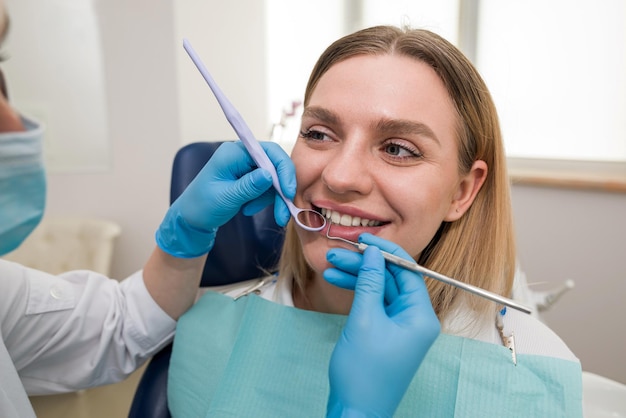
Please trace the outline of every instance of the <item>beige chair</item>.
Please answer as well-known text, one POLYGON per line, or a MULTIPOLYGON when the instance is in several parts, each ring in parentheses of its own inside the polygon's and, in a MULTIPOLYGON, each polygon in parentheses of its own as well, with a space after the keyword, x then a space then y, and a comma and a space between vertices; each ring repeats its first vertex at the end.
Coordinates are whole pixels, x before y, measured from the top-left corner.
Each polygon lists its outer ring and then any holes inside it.
POLYGON ((71 217, 44 217, 40 224, 22 244, 19 248, 3 257, 8 260, 17 262, 23 265, 51 273, 56 274, 72 270, 87 269, 109 276, 115 239, 121 234, 121 227, 114 222, 108 220, 93 218, 71 217))

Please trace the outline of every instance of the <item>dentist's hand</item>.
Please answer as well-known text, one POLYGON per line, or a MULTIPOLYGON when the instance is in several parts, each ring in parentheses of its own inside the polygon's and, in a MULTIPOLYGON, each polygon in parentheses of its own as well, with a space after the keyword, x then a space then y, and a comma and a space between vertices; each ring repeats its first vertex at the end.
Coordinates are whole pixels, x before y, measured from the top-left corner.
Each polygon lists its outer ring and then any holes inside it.
POLYGON ((426 354, 440 332, 440 324, 434 311, 422 276, 385 262, 379 248, 412 261, 404 250, 395 244, 369 234, 362 234, 359 240, 370 245, 362 255, 343 249, 333 249, 328 252, 327 258, 335 267, 323 272, 327 281, 343 286, 356 280, 355 296, 347 322, 332 355, 329 368, 330 390, 327 413, 329 417, 389 417, 393 415, 426 354), (385 288, 391 286, 396 288, 388 293, 385 288))
MULTIPOLYGON (((156 233, 157 245, 165 252, 176 257, 185 258, 197 257, 208 253, 213 246, 217 229, 226 223, 243 208, 243 214, 251 215, 275 202, 274 216, 278 224, 282 226, 287 225, 290 215, 284 202, 274 190, 270 173, 266 170, 258 168, 243 146, 240 142, 228 142, 221 145, 203 168, 185 190, 170 207, 156 233)), ((276 168, 283 193, 289 198, 293 198, 296 190, 295 169, 291 159, 276 143, 265 142, 261 144, 276 168)))

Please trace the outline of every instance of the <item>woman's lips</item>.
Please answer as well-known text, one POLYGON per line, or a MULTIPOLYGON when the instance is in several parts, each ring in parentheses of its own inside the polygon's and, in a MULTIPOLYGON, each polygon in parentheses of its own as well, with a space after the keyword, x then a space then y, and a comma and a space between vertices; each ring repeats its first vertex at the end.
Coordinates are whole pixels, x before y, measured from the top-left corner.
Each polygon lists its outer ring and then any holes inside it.
POLYGON ((319 233, 329 237, 336 237, 348 240, 353 242, 357 242, 360 234, 367 232, 376 235, 380 232, 381 228, 385 225, 373 226, 357 226, 359 227, 348 226, 332 223, 334 222, 328 222, 328 226, 321 231, 319 233))

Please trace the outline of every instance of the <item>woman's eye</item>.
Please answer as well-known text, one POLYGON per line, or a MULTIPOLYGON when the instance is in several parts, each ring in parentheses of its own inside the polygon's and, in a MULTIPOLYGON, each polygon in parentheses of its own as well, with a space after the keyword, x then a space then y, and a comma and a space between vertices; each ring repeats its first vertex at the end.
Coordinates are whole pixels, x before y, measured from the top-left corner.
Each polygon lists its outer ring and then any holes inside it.
POLYGON ((423 155, 415 148, 402 145, 394 143, 389 143, 384 145, 384 149, 386 153, 394 157, 401 158, 418 158, 423 155))
POLYGON ((315 130, 308 129, 310 130, 302 131, 300 132, 300 136, 306 139, 310 139, 320 141, 326 140, 327 136, 325 133, 315 130))

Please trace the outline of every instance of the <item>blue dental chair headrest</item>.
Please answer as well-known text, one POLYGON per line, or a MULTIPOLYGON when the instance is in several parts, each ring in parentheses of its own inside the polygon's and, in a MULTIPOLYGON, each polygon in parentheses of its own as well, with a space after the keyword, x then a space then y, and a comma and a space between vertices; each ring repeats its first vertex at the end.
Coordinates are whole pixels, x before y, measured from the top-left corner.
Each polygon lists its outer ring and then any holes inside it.
MULTIPOLYGON (((210 252, 203 272, 201 287, 222 285, 265 276, 267 269, 275 267, 279 257, 283 239, 283 229, 275 223, 273 212, 273 205, 252 216, 245 216, 241 213, 237 214, 232 220, 218 229, 215 246, 210 252)), ((185 146, 178 151, 173 162, 170 196, 170 202, 174 202, 205 164, 222 142, 196 142, 185 146)))
MULTIPOLYGON (((224 285, 266 276, 268 271, 276 268, 284 238, 283 229, 274 222, 273 205, 252 216, 245 216, 240 212, 226 224, 218 229, 215 244, 208 256, 201 279, 201 287, 224 285)), ((170 418, 170 414, 167 405, 167 384, 169 361, 172 347, 171 343, 151 359, 142 376, 135 394, 129 414, 129 418, 170 418)), ((174 201, 194 178, 221 144, 221 142, 195 142, 182 147, 175 156, 172 168, 170 203, 174 201)))

